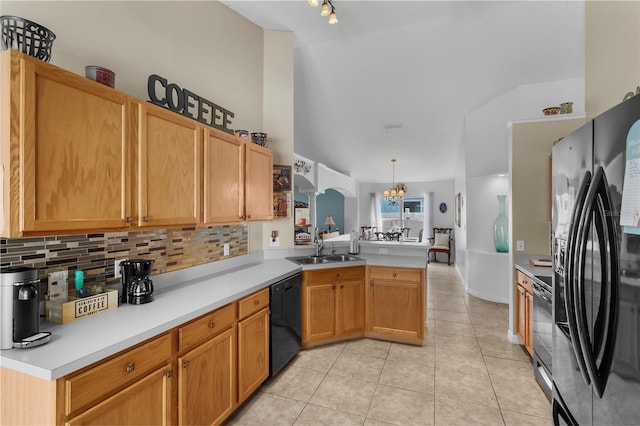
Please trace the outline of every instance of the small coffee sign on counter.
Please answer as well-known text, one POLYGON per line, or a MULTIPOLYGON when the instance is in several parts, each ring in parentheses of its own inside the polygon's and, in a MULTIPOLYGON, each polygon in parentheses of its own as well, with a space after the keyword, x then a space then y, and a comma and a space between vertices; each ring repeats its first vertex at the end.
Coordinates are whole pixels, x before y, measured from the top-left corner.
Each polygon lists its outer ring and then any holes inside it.
POLYGON ((106 311, 117 308, 118 306, 118 290, 107 290, 106 292, 83 298, 70 297, 68 301, 46 301, 45 308, 47 321, 64 324, 79 319, 85 318, 106 311))
POLYGON ((157 105, 201 122, 228 133, 233 134, 234 130, 230 127, 234 113, 186 89, 180 88, 176 83, 168 83, 167 79, 154 74, 149 76, 148 81, 148 93, 151 103, 157 105))

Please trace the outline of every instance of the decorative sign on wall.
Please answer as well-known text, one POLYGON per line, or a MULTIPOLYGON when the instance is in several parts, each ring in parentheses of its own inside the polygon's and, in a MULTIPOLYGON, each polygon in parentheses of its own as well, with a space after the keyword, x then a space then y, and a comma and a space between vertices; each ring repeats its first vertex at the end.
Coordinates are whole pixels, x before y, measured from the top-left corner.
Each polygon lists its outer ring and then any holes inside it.
POLYGON ((148 77, 148 95, 152 103, 183 115, 233 135, 234 131, 230 126, 234 113, 186 89, 182 89, 176 83, 168 83, 166 78, 154 74, 148 77))

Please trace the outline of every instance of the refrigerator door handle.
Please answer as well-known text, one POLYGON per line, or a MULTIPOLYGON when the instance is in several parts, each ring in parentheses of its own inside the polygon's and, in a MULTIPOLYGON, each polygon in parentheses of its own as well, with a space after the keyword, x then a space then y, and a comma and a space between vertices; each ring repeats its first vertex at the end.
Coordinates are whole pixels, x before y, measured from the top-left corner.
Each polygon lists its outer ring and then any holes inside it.
POLYGON ((573 209, 572 218, 567 240, 567 246, 564 269, 565 269, 565 307, 571 345, 581 374, 587 385, 591 384, 591 380, 586 367, 585 358, 580 342, 581 338, 581 331, 578 327, 577 322, 577 316, 575 308, 578 291, 578 284, 579 278, 576 269, 576 259, 578 258, 579 242, 583 230, 580 224, 580 220, 586 207, 585 203, 591 180, 591 172, 587 171, 581 183, 573 209))
MULTIPOLYGON (((613 220, 612 205, 609 193, 607 180, 602 167, 597 167, 592 184, 585 201, 587 207, 583 212, 580 227, 588 231, 592 216, 596 234, 600 243, 601 287, 600 301, 595 318, 592 343, 589 338, 583 274, 585 265, 580 263, 578 286, 576 296, 578 306, 576 318, 580 337, 580 343, 588 373, 593 384, 593 388, 598 397, 602 397, 610 372, 615 346, 618 312, 619 270, 617 229, 613 220)), ((586 253, 587 237, 586 232, 579 242, 581 260, 586 253)))
POLYGON ((552 412, 553 422, 554 426, 561 426, 560 420, 563 420, 563 424, 574 426, 578 426, 578 422, 574 418, 566 407, 566 406, 559 394, 555 394, 552 403, 552 412))

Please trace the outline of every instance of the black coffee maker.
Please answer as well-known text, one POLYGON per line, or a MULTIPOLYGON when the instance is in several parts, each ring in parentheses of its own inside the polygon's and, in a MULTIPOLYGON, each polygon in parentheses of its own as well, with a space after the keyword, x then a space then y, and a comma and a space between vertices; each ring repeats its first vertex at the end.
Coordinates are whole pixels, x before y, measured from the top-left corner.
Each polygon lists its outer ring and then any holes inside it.
POLYGON ((136 259, 132 260, 125 260, 120 263, 120 267, 123 285, 120 302, 122 303, 141 304, 152 302, 154 299, 153 292, 154 290, 152 281, 149 277, 154 261, 142 259, 136 259))

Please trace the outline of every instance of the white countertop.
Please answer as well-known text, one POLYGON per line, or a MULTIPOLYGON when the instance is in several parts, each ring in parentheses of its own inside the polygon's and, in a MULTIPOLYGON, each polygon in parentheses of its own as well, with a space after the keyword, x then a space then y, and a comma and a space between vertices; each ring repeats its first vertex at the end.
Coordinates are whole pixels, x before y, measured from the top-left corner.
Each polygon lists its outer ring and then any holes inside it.
POLYGON ((542 259, 547 259, 551 260, 551 256, 547 255, 535 255, 530 256, 522 255, 516 255, 514 259, 515 263, 515 268, 531 278, 531 279, 535 279, 536 276, 553 276, 553 267, 539 267, 530 265, 529 260, 542 259))
MULTIPOLYGON (((227 271, 219 271, 172 286, 158 289, 154 294, 155 300, 151 303, 140 305, 124 304, 117 308, 91 317, 60 325, 51 325, 47 328, 42 327, 41 331, 51 331, 51 341, 35 348, 2 350, 0 358, 0 365, 44 379, 54 380, 162 333, 235 300, 274 283, 300 270, 300 266, 284 259, 270 259, 244 265, 227 271)), ((253 256, 248 256, 250 262, 254 260, 253 256)))
POLYGON ((277 257, 254 253, 151 277, 155 286, 154 302, 141 305, 122 304, 117 308, 83 319, 62 325, 45 323, 40 330, 53 333, 49 342, 41 346, 25 349, 0 350, 0 365, 17 371, 48 380, 55 380, 160 334, 235 300, 250 294, 304 269, 353 266, 366 264, 388 266, 426 268, 426 252, 413 256, 397 255, 357 254, 363 261, 301 266, 283 258, 284 252, 277 257))

